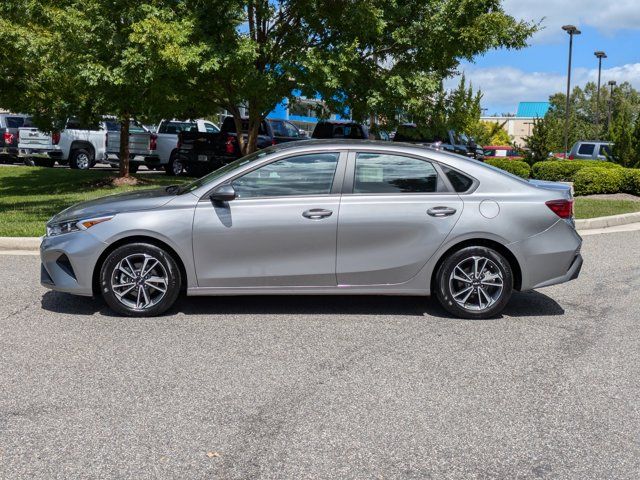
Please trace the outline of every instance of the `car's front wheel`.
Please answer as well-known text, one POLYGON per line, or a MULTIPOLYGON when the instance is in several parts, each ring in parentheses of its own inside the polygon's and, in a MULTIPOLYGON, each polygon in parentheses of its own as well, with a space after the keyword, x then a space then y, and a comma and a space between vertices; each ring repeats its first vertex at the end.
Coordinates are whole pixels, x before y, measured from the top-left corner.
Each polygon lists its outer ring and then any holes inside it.
POLYGON ((178 266, 173 257, 163 249, 153 244, 141 243, 132 243, 117 248, 106 257, 100 272, 100 290, 107 304, 115 311, 123 315, 143 317, 155 316, 164 312, 174 304, 180 292, 182 280, 178 266))
POLYGON ((454 316, 469 319, 482 319, 495 317, 505 308, 512 294, 513 288, 513 272, 507 259, 497 251, 490 248, 479 246, 462 248, 448 256, 441 264, 436 276, 435 289, 436 296, 443 307, 454 316))
POLYGON ((178 176, 183 172, 184 166, 177 155, 175 153, 172 154, 168 163, 164 166, 166 174, 170 176, 178 176))

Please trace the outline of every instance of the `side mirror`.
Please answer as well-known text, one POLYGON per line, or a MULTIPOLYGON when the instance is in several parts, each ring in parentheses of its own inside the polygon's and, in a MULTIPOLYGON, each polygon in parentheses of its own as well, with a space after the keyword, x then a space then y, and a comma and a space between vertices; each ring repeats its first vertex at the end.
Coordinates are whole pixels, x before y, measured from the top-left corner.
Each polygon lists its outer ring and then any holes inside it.
POLYGON ((231 184, 227 184, 219 187, 210 194, 210 200, 220 202, 225 202, 233 200, 236 198, 236 193, 234 188, 231 184))

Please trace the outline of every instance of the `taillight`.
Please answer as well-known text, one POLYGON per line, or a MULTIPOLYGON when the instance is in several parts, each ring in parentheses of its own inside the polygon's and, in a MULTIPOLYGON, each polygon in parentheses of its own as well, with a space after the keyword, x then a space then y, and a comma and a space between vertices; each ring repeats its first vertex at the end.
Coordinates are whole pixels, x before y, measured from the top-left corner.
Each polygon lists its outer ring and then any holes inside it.
POLYGON ((226 153, 231 155, 234 154, 234 147, 233 143, 234 137, 230 136, 227 136, 225 144, 225 149, 226 153))
POLYGON ((150 150, 156 150, 157 146, 157 137, 155 134, 151 134, 150 137, 150 150))
POLYGON ((53 133, 52 134, 52 144, 57 146, 60 140, 60 134, 59 132, 55 132, 53 133))
POLYGON ((547 207, 553 211, 558 216, 563 219, 567 219, 573 217, 573 200, 560 199, 562 200, 552 200, 546 202, 547 207))
POLYGON ((572 154, 570 155, 569 155, 568 159, 570 160, 574 160, 574 155, 572 154))
POLYGON ((272 140, 272 143, 271 144, 275 146, 276 145, 276 141, 274 137, 272 140))
POLYGON ((12 144, 13 142, 14 135, 12 133, 8 132, 4 132, 3 135, 3 140, 5 144, 12 144))

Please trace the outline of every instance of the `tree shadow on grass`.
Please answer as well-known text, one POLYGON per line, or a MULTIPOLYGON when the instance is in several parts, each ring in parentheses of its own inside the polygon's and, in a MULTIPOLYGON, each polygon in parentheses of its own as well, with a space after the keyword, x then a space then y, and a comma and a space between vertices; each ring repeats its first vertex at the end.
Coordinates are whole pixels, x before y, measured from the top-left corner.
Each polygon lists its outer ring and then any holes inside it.
MULTIPOLYGON (((180 297, 176 305, 163 316, 171 316, 181 313, 187 315, 276 315, 280 314, 293 315, 321 315, 422 316, 454 319, 438 303, 434 298, 395 296, 303 296, 293 295, 286 296, 180 297)), ((109 309, 101 298, 80 297, 51 291, 44 294, 42 301, 42 308, 51 312, 75 315, 93 315, 99 312, 103 315, 112 316, 117 315, 109 309)), ((514 317, 555 316, 564 314, 564 309, 553 299, 539 292, 532 291, 523 293, 515 292, 503 315, 514 317)))

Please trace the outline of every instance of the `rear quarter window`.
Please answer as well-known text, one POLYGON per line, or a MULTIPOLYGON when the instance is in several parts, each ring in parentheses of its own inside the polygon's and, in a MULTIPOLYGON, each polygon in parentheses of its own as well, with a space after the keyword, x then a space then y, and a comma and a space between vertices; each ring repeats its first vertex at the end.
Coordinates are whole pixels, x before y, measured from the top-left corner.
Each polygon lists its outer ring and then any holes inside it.
POLYGON ((453 187, 455 192, 459 193, 463 193, 468 191, 472 186, 475 181, 471 178, 457 171, 444 166, 441 166, 447 178, 453 187))

